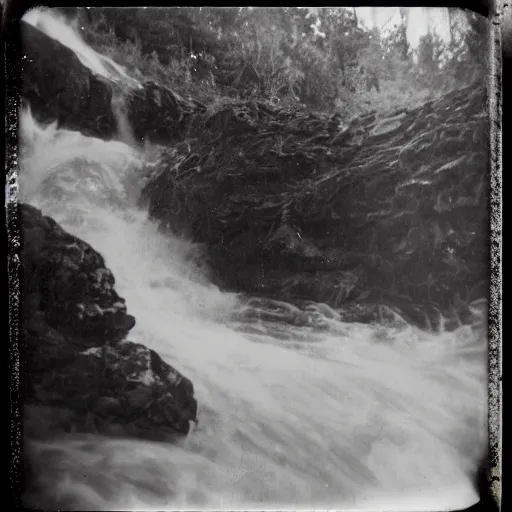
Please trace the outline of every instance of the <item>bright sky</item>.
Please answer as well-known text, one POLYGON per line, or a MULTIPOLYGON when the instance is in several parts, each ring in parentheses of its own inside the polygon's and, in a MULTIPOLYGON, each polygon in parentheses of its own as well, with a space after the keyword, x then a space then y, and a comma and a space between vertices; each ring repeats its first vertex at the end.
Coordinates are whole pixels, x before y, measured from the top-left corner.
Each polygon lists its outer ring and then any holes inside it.
MULTIPOLYGON (((448 9, 441 7, 409 7, 409 21, 407 35, 410 44, 413 48, 417 47, 420 37, 428 32, 429 29, 436 32, 441 38, 447 41, 449 40, 449 26, 448 9)), ((369 27, 391 28, 400 22, 400 12, 399 7, 356 7, 356 12, 359 20, 369 27)))

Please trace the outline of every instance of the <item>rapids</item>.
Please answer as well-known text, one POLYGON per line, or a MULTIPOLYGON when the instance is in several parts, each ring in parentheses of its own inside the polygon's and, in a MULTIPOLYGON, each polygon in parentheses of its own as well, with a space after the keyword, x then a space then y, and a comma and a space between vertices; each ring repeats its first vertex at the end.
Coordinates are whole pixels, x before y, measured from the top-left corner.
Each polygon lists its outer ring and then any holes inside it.
POLYGON ((481 320, 451 332, 427 333, 403 321, 390 325, 369 325, 340 322, 328 307, 311 306, 315 322, 305 327, 283 321, 292 305, 251 301, 235 294, 223 292, 209 282, 207 269, 202 265, 202 248, 162 232, 137 205, 143 163, 154 157, 150 150, 135 149, 120 141, 107 142, 55 127, 38 125, 27 108, 20 115, 20 199, 37 207, 100 252, 116 278, 117 290, 138 322, 128 337, 153 349, 194 383, 200 423, 177 445, 70 433, 53 440, 25 440, 25 449, 36 468, 36 479, 46 487, 45 496, 26 496, 29 503, 83 510, 156 509, 324 509, 433 510, 465 508, 479 500, 472 481, 487 444, 487 342, 483 303, 481 320), (262 309, 277 311, 273 318, 261 314, 262 309))

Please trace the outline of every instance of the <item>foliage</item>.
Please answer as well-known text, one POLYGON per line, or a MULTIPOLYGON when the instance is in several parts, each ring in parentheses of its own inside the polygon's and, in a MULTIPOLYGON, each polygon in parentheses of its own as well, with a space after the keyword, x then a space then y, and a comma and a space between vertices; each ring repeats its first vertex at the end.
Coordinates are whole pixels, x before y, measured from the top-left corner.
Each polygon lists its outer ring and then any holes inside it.
POLYGON ((451 38, 449 42, 445 42, 435 33, 430 33, 422 37, 417 51, 417 57, 418 83, 420 87, 445 89, 454 87, 461 83, 468 83, 481 76, 485 73, 486 59, 487 24, 484 19, 470 12, 466 14, 465 18, 461 17, 461 12, 454 11, 451 16, 450 30, 451 38), (464 22, 470 27, 466 30, 464 22))
POLYGON ((358 105, 364 110, 386 110, 392 106, 401 107, 405 103, 454 88, 465 86, 482 74, 485 66, 486 20, 473 13, 460 10, 450 10, 451 41, 445 42, 434 32, 424 35, 417 49, 411 49, 407 39, 408 9, 400 9, 401 20, 390 29, 368 28, 358 21, 355 10, 346 8, 306 8, 290 7, 258 8, 171 7, 167 8, 85 9, 62 8, 63 12, 77 21, 87 42, 123 65, 136 76, 152 78, 175 89, 183 95, 192 95, 205 102, 221 97, 236 98, 251 98, 277 103, 306 105, 317 110, 338 111, 342 116, 355 114, 358 105))

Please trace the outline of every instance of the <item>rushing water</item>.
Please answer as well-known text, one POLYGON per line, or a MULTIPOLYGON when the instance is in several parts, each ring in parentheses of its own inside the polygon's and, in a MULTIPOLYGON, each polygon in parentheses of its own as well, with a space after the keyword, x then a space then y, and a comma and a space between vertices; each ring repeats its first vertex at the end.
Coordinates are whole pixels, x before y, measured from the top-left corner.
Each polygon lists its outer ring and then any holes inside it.
POLYGON ((32 25, 58 41, 72 50, 81 62, 96 74, 104 77, 116 82, 120 82, 127 86, 140 87, 139 82, 127 74, 125 69, 111 59, 92 50, 80 37, 72 25, 67 23, 64 18, 56 13, 58 11, 41 8, 36 8, 27 12, 23 17, 24 21, 32 25))
POLYGON ((20 190, 22 200, 34 205, 100 252, 115 275, 118 293, 126 299, 128 310, 138 320, 128 339, 148 345, 194 383, 200 425, 179 443, 169 444, 91 435, 65 434, 51 441, 29 440, 25 448, 35 464, 37 479, 47 487, 46 502, 77 509, 253 509, 293 509, 308 508, 420 510, 463 509, 479 499, 471 482, 486 445, 487 344, 485 320, 451 332, 429 333, 403 322, 388 326, 341 323, 327 306, 310 306, 312 325, 300 327, 284 321, 294 311, 291 305, 248 300, 221 291, 208 281, 207 270, 201 266, 201 249, 184 240, 162 234, 136 205, 141 166, 150 156, 118 141, 108 142, 36 123, 27 109, 22 112, 20 190), (277 312, 271 319, 271 305, 277 312))

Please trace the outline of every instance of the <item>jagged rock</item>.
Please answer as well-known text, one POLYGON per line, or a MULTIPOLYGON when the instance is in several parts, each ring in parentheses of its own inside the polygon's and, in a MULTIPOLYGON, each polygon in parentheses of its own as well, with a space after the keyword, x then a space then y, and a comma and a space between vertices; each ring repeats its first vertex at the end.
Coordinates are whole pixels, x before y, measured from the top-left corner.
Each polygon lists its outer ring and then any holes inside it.
POLYGON ((487 247, 488 125, 484 84, 476 84, 382 120, 374 113, 352 120, 348 125, 335 127, 327 115, 277 108, 255 102, 230 103, 213 114, 199 116, 185 143, 162 158, 158 174, 153 168, 142 197, 154 218, 208 246, 210 261, 219 285, 249 293, 281 292, 282 299, 291 300, 305 296, 338 307, 349 302, 381 302, 382 297, 407 297, 412 304, 425 304, 448 311, 457 292, 463 300, 469 300, 475 285, 487 282, 487 247), (334 280, 332 270, 341 275, 334 280))
POLYGON ((25 203, 21 208, 23 228, 23 249, 21 254, 24 276, 24 299, 30 307, 26 312, 28 318, 35 318, 36 312, 44 313, 45 321, 51 327, 64 330, 85 346, 97 346, 109 340, 118 340, 124 338, 135 323, 134 317, 127 314, 125 302, 114 290, 115 280, 110 270, 106 268, 103 257, 88 244, 63 230, 53 219, 43 216, 41 211, 25 203))
POLYGON ((186 100, 168 88, 152 81, 148 81, 143 84, 143 88, 129 92, 127 101, 129 116, 128 118, 133 129, 135 137, 140 140, 146 137, 154 143, 168 144, 184 137, 191 115, 207 110, 201 103, 186 100))
POLYGON ((207 110, 199 101, 183 99, 167 87, 148 81, 138 85, 134 82, 129 84, 114 83, 107 78, 95 74, 81 62, 74 52, 27 22, 20 21, 24 56, 23 63, 23 81, 22 96, 30 105, 35 118, 42 123, 58 121, 59 126, 109 140, 118 136, 118 123, 114 112, 113 97, 119 105, 125 105, 127 117, 133 127, 136 140, 147 138, 156 144, 168 144, 185 131, 192 114, 207 110))
POLYGON ((27 204, 21 205, 22 239, 21 259, 23 272, 21 309, 23 317, 23 338, 24 404, 30 407, 38 406, 37 411, 58 408, 62 411, 54 419, 62 427, 61 419, 73 429, 84 430, 96 429, 106 433, 121 433, 150 438, 168 438, 172 433, 185 434, 189 431, 189 420, 196 420, 196 403, 191 382, 166 363, 153 351, 141 345, 124 340, 135 323, 135 318, 127 313, 125 302, 114 290, 115 280, 101 255, 88 244, 63 230, 52 218, 43 216, 41 211, 27 204))
MULTIPOLYGON (((178 434, 187 434, 189 430, 189 420, 197 421, 197 405, 193 395, 192 383, 166 363, 153 351, 142 345, 127 341, 122 341, 117 344, 91 348, 74 354, 73 361, 59 367, 48 368, 32 381, 31 404, 42 404, 46 407, 59 407, 69 411, 66 417, 68 427, 77 430, 87 430, 92 428, 105 433, 117 432, 155 440, 169 439, 178 434)), ((63 412, 55 417, 59 423, 63 412)))
POLYGON ((22 96, 30 104, 32 112, 37 120, 44 123, 58 121, 60 126, 107 139, 115 136, 117 130, 115 118, 111 109, 112 87, 108 80, 96 76, 85 66, 80 61, 73 51, 25 21, 20 21, 23 53, 23 66, 22 96))

